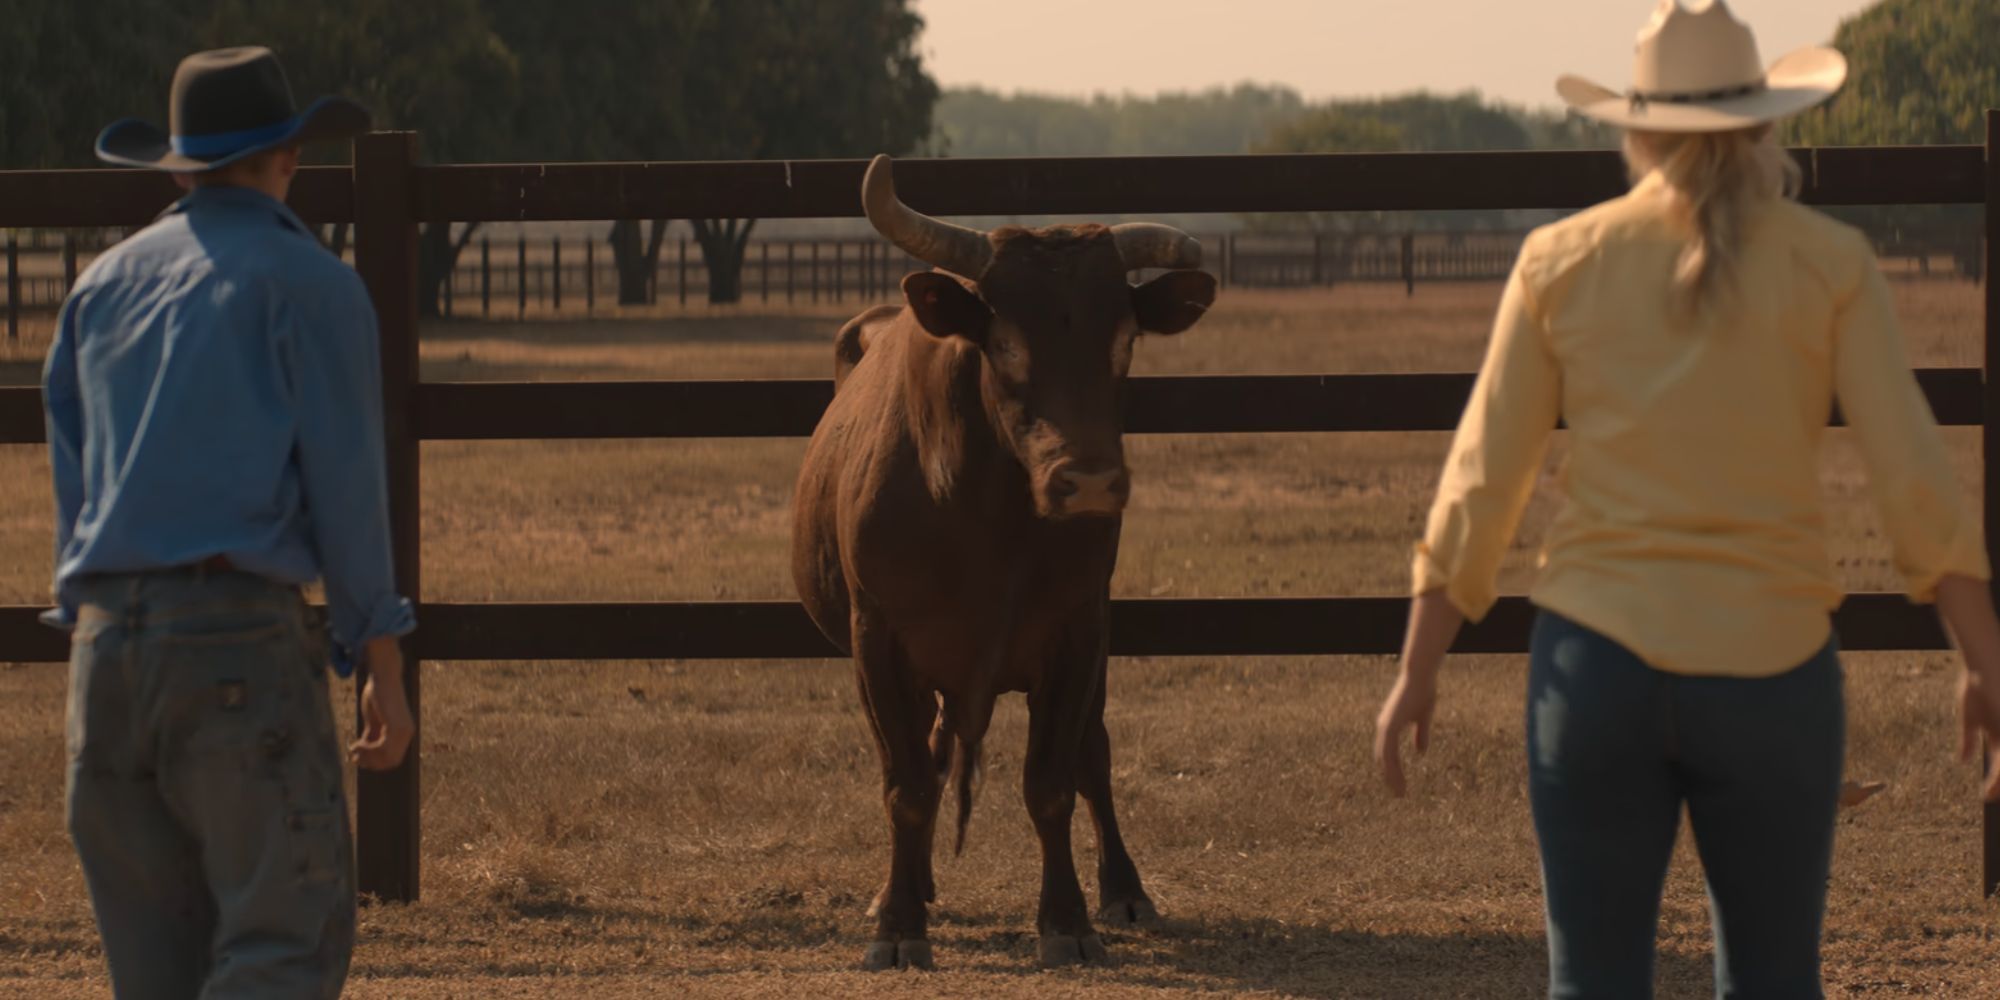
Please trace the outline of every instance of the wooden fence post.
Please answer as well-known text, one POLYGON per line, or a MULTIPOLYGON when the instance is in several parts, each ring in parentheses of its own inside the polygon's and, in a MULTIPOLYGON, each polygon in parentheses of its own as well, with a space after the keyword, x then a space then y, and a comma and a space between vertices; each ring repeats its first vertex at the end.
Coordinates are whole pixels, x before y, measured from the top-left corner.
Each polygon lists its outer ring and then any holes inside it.
POLYGON ((1400 261, 1402 278, 1406 286, 1406 297, 1413 297, 1415 280, 1414 237, 1412 233, 1405 233, 1401 239, 1400 261))
POLYGON ((595 273, 594 254, 595 240, 587 237, 585 241, 585 279, 586 315, 594 314, 595 296, 595 273))
POLYGON ((481 246, 481 282, 482 318, 490 318, 492 310, 492 278, 490 237, 482 237, 481 246))
POLYGON ((844 263, 844 243, 836 241, 833 246, 832 279, 832 300, 836 302, 842 301, 844 297, 844 283, 843 279, 844 263))
MULTIPOLYGON (((354 144, 353 194, 356 218, 354 243, 357 267, 375 304, 380 334, 389 503, 397 590, 412 601, 422 602, 418 431, 413 418, 418 376, 418 224, 415 215, 416 133, 388 132, 363 135, 354 144)), ((356 782, 358 890, 389 901, 414 901, 419 896, 421 742, 413 741, 401 766, 390 772, 361 771, 356 782)), ((404 678, 409 707, 421 733, 421 664, 406 640, 404 678)))
POLYGON ((820 290, 819 243, 815 240, 810 247, 809 276, 810 300, 814 305, 819 302, 820 290))
POLYGON ((796 241, 787 241, 786 258, 786 304, 792 304, 796 298, 796 282, 795 277, 796 255, 796 241))
POLYGON ((525 234, 523 231, 517 238, 517 269, 515 275, 517 298, 517 318, 524 320, 528 296, 527 249, 525 234))
POLYGON ((560 236, 551 237, 552 249, 552 263, 551 267, 552 275, 551 291, 552 307, 555 312, 559 314, 562 308, 562 297, 563 275, 561 260, 561 240, 560 236))
POLYGON ((761 299, 762 303, 769 303, 771 295, 771 274, 770 243, 766 241, 760 243, 760 261, 761 299))
POLYGON ((688 281, 688 243, 686 237, 681 237, 678 242, 677 283, 677 293, 679 306, 684 309, 687 303, 688 281))
MULTIPOLYGON (((2000 110, 1989 110, 1986 115, 1985 175, 1985 257, 1984 286, 1985 324, 1982 443, 1984 525, 1989 558, 2000 557, 2000 253, 1995 252, 2000 246, 2000 110)), ((1982 882, 1984 896, 1990 898, 2000 889, 2000 803, 1983 803, 1982 830, 1983 849, 1982 882)), ((1982 760, 1990 760, 1990 754, 1982 754, 1982 760)))
POLYGON ((8 341, 17 341, 19 336, 19 322, 21 290, 18 263, 18 238, 11 229, 6 240, 6 284, 8 296, 7 323, 8 341))
POLYGON ((62 238, 61 251, 63 274, 63 294, 65 298, 75 289, 77 275, 77 258, 73 232, 65 231, 62 238))

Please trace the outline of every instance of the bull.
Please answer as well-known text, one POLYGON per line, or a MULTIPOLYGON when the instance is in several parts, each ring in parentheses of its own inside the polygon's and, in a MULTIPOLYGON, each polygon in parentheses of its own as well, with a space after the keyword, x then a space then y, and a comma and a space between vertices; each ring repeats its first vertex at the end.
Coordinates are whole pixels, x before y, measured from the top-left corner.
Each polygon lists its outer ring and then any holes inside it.
POLYGON ((1200 244, 1179 230, 1151 223, 972 230, 918 214, 897 198, 890 158, 876 157, 862 183, 865 213, 878 233, 935 269, 902 280, 903 306, 873 308, 847 323, 835 338, 835 396, 811 439, 797 484, 792 541, 793 574, 802 601, 818 627, 853 659, 863 705, 879 751, 892 846, 888 876, 871 909, 878 927, 862 963, 869 970, 933 966, 926 921, 935 890, 931 856, 942 793, 955 785, 958 811, 955 850, 963 851, 982 739, 1000 693, 1024 692, 1030 716, 1022 791, 1041 846, 1043 873, 1037 920, 1040 962, 1048 967, 1105 959, 1075 868, 1069 834, 1078 792, 1088 801, 1100 848, 1098 922, 1132 924, 1157 917, 1120 832, 1111 797, 1111 750, 1104 720, 1109 589, 1131 482, 1122 445, 1122 397, 1136 338, 1188 330, 1215 300, 1215 281, 1199 270, 1200 244), (1128 273, 1163 268, 1167 273, 1135 288, 1128 273))

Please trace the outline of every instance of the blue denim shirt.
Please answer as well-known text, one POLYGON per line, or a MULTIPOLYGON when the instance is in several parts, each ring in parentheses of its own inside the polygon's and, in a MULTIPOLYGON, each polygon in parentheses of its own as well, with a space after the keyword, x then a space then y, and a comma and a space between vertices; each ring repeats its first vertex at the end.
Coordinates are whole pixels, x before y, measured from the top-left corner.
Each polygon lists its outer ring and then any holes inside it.
POLYGON ((44 620, 61 628, 75 623, 77 581, 84 576, 178 567, 222 555, 243 571, 299 586, 324 578, 335 668, 345 677, 364 642, 413 630, 413 609, 395 590, 389 533, 377 327, 369 296, 356 273, 324 249, 288 208, 258 191, 207 186, 184 198, 150 227, 101 256, 82 276, 63 308, 45 371, 48 436, 57 505, 55 608, 44 620))

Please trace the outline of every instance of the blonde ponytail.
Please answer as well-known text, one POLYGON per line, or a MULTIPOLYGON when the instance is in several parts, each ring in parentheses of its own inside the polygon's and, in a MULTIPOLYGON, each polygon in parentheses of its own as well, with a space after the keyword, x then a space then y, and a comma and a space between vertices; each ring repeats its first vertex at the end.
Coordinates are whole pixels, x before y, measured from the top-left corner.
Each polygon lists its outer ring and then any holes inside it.
POLYGON ((1750 210, 1763 200, 1796 195, 1802 183, 1800 167, 1778 143, 1770 126, 1747 130, 1711 133, 1677 133, 1627 132, 1624 145, 1625 160, 1635 179, 1657 170, 1674 195, 1678 218, 1691 234, 1675 266, 1673 307, 1686 319, 1702 316, 1736 292, 1736 265, 1743 243, 1743 227, 1750 210))

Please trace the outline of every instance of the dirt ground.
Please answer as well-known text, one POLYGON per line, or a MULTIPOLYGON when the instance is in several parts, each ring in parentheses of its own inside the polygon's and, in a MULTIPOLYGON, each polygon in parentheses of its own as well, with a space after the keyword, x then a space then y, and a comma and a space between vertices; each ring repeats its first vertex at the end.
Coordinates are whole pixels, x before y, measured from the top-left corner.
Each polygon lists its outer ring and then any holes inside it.
MULTIPOLYGON (((365 909, 349 996, 405 998, 665 995, 1527 997, 1544 990, 1544 933, 1520 742, 1524 663, 1513 657, 1460 657, 1449 666, 1435 744, 1402 802, 1381 794, 1368 758, 1369 723, 1394 670, 1387 658, 1122 659, 1112 665, 1109 714, 1118 802, 1134 854, 1165 919, 1157 929, 1107 932, 1109 968, 1043 974, 1033 968, 1037 849, 1018 794, 1025 714, 1018 698, 1002 702, 966 856, 940 855, 936 974, 872 976, 853 971, 873 926, 862 914, 887 862, 873 751, 845 663, 434 664, 426 669, 424 900, 365 909)), ((786 598, 786 506, 803 441, 435 443, 424 447, 426 597, 435 600, 786 598)), ((1397 594, 1446 437, 1366 434, 1132 438, 1136 486, 1116 588, 1121 595, 1397 594)), ((1953 660, 1930 654, 1849 656, 1850 772, 1890 788, 1841 820, 1826 947, 1830 996, 2000 996, 1993 951, 2000 910, 1978 900, 1976 774, 1950 761, 1953 660)), ((62 670, 0 664, 0 998, 107 995, 88 905, 61 823, 62 670)), ((1461 371, 1476 366, 1497 287, 1421 287, 1411 301, 1399 289, 1354 287, 1321 294, 1230 292, 1201 328, 1140 345, 1143 372, 1461 371)), ((426 376, 433 379, 822 376, 832 329, 852 306, 786 314, 722 314, 581 324, 457 324, 426 331, 426 376)), ((37 449, 0 446, 0 604, 45 601, 49 555, 46 466, 37 449)), ((1899 283, 1900 308, 1920 365, 1977 365, 1980 292, 1967 284, 1899 283)), ((1685 843, 1670 881, 1661 929, 1661 996, 1709 997, 1709 925, 1698 867, 1685 843)), ((1857 590, 1897 587, 1853 458, 1835 432, 1825 475, 1841 570, 1857 590)), ((1519 593, 1552 501, 1538 498, 1505 586, 1519 593)), ((1977 432, 1947 432, 1970 495, 1977 492, 1977 432)), ((0 360, 0 381, 33 381, 32 344, 0 360)), ((1079 870, 1095 866, 1088 821, 1078 818, 1079 870)))

